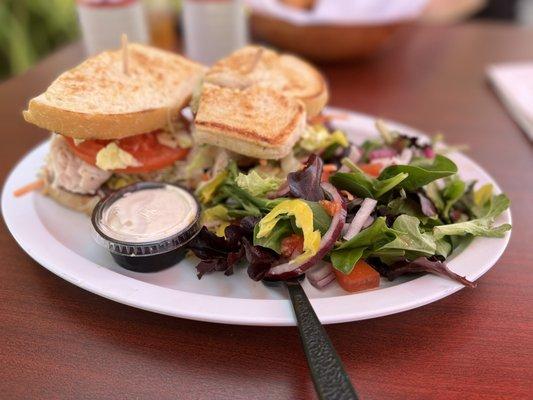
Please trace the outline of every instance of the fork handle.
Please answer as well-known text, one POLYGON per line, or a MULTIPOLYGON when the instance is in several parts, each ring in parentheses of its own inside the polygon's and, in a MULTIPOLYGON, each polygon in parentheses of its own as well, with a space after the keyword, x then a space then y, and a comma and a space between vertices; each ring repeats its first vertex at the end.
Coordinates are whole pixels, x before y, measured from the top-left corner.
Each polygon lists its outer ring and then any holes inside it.
POLYGON ((348 400, 359 399, 353 387, 341 361, 324 329, 310 303, 307 296, 298 281, 287 281, 286 283, 296 317, 303 347, 311 373, 312 379, 319 399, 325 400, 336 399, 348 400))

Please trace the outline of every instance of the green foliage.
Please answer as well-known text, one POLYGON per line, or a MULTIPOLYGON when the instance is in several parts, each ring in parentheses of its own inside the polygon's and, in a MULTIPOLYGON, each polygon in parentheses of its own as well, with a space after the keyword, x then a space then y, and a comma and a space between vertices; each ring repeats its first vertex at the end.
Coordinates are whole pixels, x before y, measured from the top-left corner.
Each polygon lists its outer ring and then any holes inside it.
POLYGON ((71 40, 78 35, 78 30, 74 0, 1 0, 0 5, 0 78, 4 78, 10 75, 21 73, 30 67, 37 61, 58 46, 71 40))
POLYGON ((393 229, 387 227, 384 216, 376 219, 374 223, 366 229, 363 230, 351 239, 337 246, 335 250, 330 253, 331 260, 334 267, 344 273, 349 274, 360 258, 372 253, 377 250, 385 246, 396 239, 399 233, 393 229))
POLYGON ((437 155, 434 160, 430 160, 423 158, 415 159, 408 165, 396 165, 390 166, 384 169, 378 178, 380 180, 385 180, 395 176, 401 173, 406 173, 409 175, 407 179, 403 180, 399 186, 405 189, 413 191, 430 183, 440 178, 451 176, 457 172, 457 166, 449 159, 441 155, 437 155))

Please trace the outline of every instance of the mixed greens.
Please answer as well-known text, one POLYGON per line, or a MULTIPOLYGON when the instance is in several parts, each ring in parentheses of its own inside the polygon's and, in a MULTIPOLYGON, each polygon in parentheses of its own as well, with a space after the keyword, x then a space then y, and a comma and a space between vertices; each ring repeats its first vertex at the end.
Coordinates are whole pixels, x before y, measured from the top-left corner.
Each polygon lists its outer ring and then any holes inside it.
POLYGON ((441 274, 473 288, 473 283, 449 270, 445 263, 446 259, 476 236, 501 237, 511 228, 508 224, 494 226, 495 220, 510 205, 505 194, 495 194, 490 184, 478 187, 475 182, 465 182, 458 176, 456 164, 442 153, 446 148, 436 143, 424 143, 419 139, 389 130, 382 122, 376 122, 380 138, 365 141, 358 145, 349 142, 344 133, 319 124, 310 126, 299 142, 290 158, 291 171, 285 174, 287 160, 252 163, 247 160, 227 158, 226 164, 198 186, 197 195, 203 206, 203 229, 190 245, 190 249, 201 260, 197 266, 198 276, 217 271, 230 275, 237 265, 246 265, 251 279, 288 279, 305 273, 314 286, 323 287, 336 279, 347 290, 353 291, 371 288, 379 283, 379 274, 391 280, 405 274, 427 272, 441 274))

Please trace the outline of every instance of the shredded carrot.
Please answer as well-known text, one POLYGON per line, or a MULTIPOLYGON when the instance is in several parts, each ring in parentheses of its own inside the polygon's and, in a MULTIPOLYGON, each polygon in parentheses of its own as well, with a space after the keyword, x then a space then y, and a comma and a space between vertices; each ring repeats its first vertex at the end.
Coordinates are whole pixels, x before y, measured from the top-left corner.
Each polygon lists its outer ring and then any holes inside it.
POLYGON ((44 186, 44 179, 40 179, 38 180, 30 183, 14 191, 13 193, 15 197, 20 197, 28 193, 33 191, 42 189, 44 186))
POLYGON ((203 173, 201 177, 201 180, 203 181, 207 181, 211 178, 210 177, 208 173, 203 173))

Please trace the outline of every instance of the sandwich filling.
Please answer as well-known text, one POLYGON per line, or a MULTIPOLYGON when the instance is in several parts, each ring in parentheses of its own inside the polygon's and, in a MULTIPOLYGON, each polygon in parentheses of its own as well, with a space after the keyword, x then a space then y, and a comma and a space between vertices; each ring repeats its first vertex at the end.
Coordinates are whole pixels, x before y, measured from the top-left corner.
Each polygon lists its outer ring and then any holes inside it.
POLYGON ((44 175, 48 184, 54 188, 81 195, 102 195, 111 190, 116 190, 132 183, 149 180, 153 181, 173 183, 187 178, 184 167, 184 161, 189 154, 192 143, 189 131, 189 124, 185 119, 181 119, 167 128, 147 133, 116 140, 78 140, 53 133, 50 150, 44 170, 44 175))

